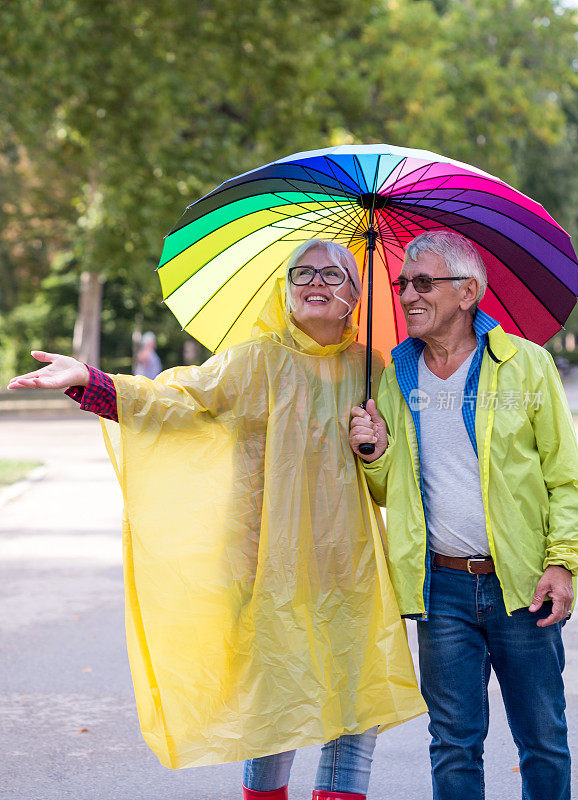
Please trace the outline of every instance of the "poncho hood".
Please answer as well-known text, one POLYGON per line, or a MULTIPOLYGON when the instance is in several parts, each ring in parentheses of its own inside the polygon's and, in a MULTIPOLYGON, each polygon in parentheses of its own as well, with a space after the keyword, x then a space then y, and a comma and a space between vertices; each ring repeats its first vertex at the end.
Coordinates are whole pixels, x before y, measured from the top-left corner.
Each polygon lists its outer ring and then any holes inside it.
POLYGON ((265 336, 274 340, 295 351, 317 356, 331 356, 348 348, 357 337, 358 326, 354 324, 346 326, 341 341, 337 344, 321 345, 297 327, 292 315, 287 312, 285 301, 285 283, 283 278, 279 278, 275 283, 273 290, 258 318, 252 331, 252 337, 265 336))

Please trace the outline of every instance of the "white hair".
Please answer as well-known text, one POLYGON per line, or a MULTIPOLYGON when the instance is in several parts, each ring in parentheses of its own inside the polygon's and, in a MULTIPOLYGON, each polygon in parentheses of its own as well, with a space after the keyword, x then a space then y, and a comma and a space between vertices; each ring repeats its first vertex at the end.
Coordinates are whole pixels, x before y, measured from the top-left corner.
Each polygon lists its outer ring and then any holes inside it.
POLYGON ((142 345, 156 344, 157 339, 153 331, 147 331, 142 335, 141 340, 142 345))
POLYGON ((346 269, 351 280, 351 289, 353 305, 344 300, 337 293, 346 282, 336 287, 333 292, 334 297, 346 305, 348 309, 345 315, 348 319, 359 301, 362 290, 361 281, 356 260, 350 250, 344 246, 333 241, 318 239, 310 239, 297 247, 291 254, 288 261, 285 278, 286 307, 289 314, 292 310, 292 284, 289 277, 289 271, 300 262, 309 251, 318 248, 324 250, 330 260, 333 264, 346 269))
MULTIPOLYGON (((470 309, 473 315, 485 293, 488 283, 485 265, 477 249, 467 238, 456 232, 443 230, 435 230, 420 234, 407 245, 405 252, 404 264, 409 260, 416 261, 423 252, 431 252, 442 258, 447 268, 449 276, 475 277, 478 282, 478 293, 475 302, 470 309)), ((451 285, 456 289, 461 285, 462 280, 454 280, 451 285)))

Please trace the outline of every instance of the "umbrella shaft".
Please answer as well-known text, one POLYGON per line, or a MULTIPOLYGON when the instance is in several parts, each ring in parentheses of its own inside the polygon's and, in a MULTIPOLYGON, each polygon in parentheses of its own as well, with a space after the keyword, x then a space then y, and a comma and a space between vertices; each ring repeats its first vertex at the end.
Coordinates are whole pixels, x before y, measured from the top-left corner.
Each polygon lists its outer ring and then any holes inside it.
POLYGON ((368 244, 368 257, 367 280, 368 289, 367 304, 367 339, 366 348, 366 382, 365 403, 371 396, 372 360, 372 328, 373 306, 373 255, 376 247, 377 233, 373 228, 367 231, 366 237, 368 244))

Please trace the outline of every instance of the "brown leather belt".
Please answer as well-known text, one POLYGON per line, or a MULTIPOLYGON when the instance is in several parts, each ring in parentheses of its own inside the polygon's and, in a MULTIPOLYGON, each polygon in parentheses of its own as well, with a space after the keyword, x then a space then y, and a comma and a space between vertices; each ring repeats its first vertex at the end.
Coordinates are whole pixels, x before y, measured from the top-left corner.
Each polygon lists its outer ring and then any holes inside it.
POLYGON ((472 574, 489 574, 495 572, 494 562, 491 557, 472 557, 468 558, 450 557, 435 553, 433 562, 434 566, 439 566, 468 572, 472 574))

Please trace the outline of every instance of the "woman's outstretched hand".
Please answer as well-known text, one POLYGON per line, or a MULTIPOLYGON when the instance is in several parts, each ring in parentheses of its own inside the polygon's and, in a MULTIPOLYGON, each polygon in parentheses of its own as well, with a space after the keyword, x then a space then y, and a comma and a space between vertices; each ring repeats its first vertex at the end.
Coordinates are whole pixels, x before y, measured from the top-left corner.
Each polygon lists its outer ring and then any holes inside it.
POLYGON ((360 407, 353 407, 351 414, 349 441, 353 451, 365 461, 370 462, 374 461, 384 453, 388 445, 388 441, 385 422, 377 410, 374 400, 370 399, 367 403, 366 410, 360 407), (370 455, 361 454, 358 447, 364 443, 373 443, 375 447, 374 453, 370 455))
POLYGON ((48 365, 31 372, 13 378, 7 388, 11 390, 23 388, 60 389, 74 386, 87 386, 89 378, 89 371, 85 364, 71 357, 42 351, 32 351, 32 357, 41 362, 47 362, 48 365))

